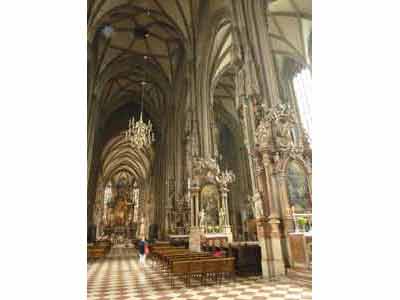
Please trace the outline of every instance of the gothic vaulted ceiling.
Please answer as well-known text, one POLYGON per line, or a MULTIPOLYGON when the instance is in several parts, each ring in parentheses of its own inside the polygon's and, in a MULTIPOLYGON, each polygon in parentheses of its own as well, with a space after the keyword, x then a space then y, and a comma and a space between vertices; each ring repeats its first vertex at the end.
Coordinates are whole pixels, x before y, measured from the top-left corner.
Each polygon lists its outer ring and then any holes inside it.
POLYGON ((152 62, 159 66, 165 78, 172 80, 175 71, 177 57, 183 43, 192 39, 193 35, 192 16, 192 12, 198 10, 198 1, 184 0, 177 1, 173 0, 138 0, 134 1, 120 0, 94 0, 89 2, 88 26, 89 30, 88 34, 89 40, 93 40, 97 31, 107 25, 111 26, 112 30, 111 38, 102 62, 102 68, 118 56, 131 54, 142 56, 146 55, 150 58, 152 62))
POLYGON ((273 50, 276 55, 288 56, 294 59, 304 65, 311 65, 310 41, 312 14, 312 0, 275 0, 269 4, 267 16, 269 27, 269 33, 271 37, 273 50))
POLYGON ((178 66, 194 38, 195 32, 195 26, 200 0, 88 0, 88 38, 90 47, 97 50, 89 54, 96 67, 93 78, 93 89, 98 97, 98 102, 107 110, 116 110, 115 105, 122 105, 123 98, 140 98, 140 82, 144 79, 152 84, 152 94, 147 96, 149 103, 147 109, 153 120, 158 119, 165 111, 168 95, 178 70, 178 66), (119 104, 112 102, 117 100, 119 104))
POLYGON ((154 157, 154 153, 152 149, 139 150, 132 148, 130 144, 125 139, 122 134, 111 139, 104 148, 101 156, 102 166, 102 172, 104 181, 106 182, 120 172, 126 172, 139 181, 143 181, 149 176, 152 161, 154 157))
POLYGON ((225 102, 226 106, 232 104, 235 97, 235 77, 232 65, 232 23, 226 19, 220 26, 217 31, 213 40, 213 44, 211 54, 211 65, 210 76, 211 80, 214 84, 214 101, 221 102, 225 102))

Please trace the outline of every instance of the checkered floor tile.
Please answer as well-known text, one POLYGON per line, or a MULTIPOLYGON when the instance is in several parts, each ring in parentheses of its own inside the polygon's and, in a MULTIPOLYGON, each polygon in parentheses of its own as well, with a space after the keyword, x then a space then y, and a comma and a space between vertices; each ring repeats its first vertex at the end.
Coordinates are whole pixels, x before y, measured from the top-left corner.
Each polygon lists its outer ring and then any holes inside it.
POLYGON ((139 266, 137 253, 134 249, 126 248, 113 248, 105 259, 95 261, 88 263, 87 285, 88 300, 137 300, 139 299, 160 300, 259 300, 266 299, 270 300, 311 299, 311 289, 308 288, 292 280, 285 278, 278 281, 268 281, 257 277, 243 278, 239 278, 234 282, 226 282, 221 285, 201 286, 186 288, 177 279, 175 288, 171 288, 167 275, 160 272, 158 268, 144 267, 139 266))

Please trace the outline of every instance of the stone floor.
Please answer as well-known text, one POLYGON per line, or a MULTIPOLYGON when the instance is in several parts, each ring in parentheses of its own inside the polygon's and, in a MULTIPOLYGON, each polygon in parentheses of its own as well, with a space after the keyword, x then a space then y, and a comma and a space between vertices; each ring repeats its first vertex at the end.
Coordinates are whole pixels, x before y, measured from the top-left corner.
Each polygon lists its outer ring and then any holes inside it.
POLYGON ((226 300, 230 299, 243 300, 258 300, 267 299, 272 300, 307 299, 311 299, 311 289, 292 280, 287 278, 272 282, 257 277, 239 278, 234 282, 226 282, 221 285, 201 286, 186 288, 176 280, 176 288, 171 288, 166 274, 162 274, 157 268, 154 269, 149 266, 141 267, 138 264, 137 254, 134 249, 120 248, 112 248, 107 258, 93 262, 88 263, 88 282, 87 291, 89 300, 143 299, 172 300, 226 300))

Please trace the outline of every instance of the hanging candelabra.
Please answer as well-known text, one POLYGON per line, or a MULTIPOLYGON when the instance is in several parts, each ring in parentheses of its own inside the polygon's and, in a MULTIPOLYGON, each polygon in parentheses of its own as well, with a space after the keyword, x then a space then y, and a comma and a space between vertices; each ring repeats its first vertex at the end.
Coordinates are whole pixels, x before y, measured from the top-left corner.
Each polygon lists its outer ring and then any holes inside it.
POLYGON ((147 124, 143 121, 143 106, 144 90, 146 83, 145 81, 142 81, 142 93, 140 119, 135 122, 135 118, 133 117, 129 120, 129 124, 128 129, 125 133, 125 137, 127 141, 131 143, 131 145, 139 150, 143 148, 149 148, 155 140, 154 133, 152 129, 152 124, 150 119, 147 124))

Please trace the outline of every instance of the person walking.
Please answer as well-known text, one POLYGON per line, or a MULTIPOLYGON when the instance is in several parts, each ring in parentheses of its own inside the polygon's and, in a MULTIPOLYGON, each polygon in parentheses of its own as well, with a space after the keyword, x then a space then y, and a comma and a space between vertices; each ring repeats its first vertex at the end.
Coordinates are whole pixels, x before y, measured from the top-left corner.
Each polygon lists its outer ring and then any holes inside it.
POLYGON ((138 248, 139 254, 139 264, 144 266, 145 265, 146 253, 146 248, 148 249, 148 245, 147 244, 144 237, 142 237, 142 238, 139 242, 138 248))

